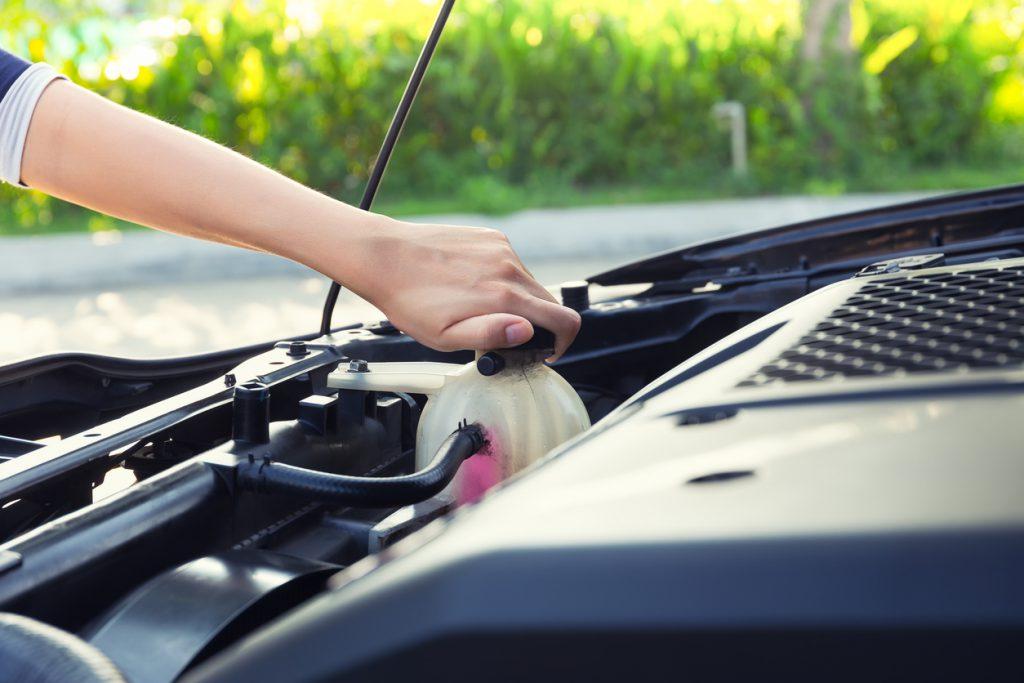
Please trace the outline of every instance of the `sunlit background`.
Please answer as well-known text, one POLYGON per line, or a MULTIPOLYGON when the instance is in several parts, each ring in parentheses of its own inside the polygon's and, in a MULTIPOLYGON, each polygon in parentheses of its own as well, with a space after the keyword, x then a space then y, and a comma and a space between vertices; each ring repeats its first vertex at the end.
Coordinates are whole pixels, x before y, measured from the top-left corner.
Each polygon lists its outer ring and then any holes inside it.
MULTIPOLYGON (((1002 0, 459 0, 386 178, 377 209, 402 216, 490 225, 506 230, 526 261, 546 283, 579 277, 641 254, 723 234, 939 192, 1019 182, 1024 172, 1024 4, 1002 0)), ((391 113, 438 6, 433 0, 281 0, 221 2, 6 0, 0 8, 0 46, 25 58, 48 61, 72 79, 113 99, 210 137, 339 199, 356 201, 391 113)), ((299 266, 145 231, 32 193, 3 187, 0 203, 0 361, 69 349, 138 356, 166 356, 234 346, 313 330, 325 283, 299 266)), ((377 315, 350 295, 343 299, 336 321, 377 315)))

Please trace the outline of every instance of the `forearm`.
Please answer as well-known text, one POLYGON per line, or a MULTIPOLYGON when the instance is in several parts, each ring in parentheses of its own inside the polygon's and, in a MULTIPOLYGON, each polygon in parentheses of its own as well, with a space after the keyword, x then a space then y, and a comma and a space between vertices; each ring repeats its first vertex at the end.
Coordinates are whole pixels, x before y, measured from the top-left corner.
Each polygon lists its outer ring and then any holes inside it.
POLYGON ((136 223, 176 233, 272 252, 320 269, 314 255, 342 244, 355 244, 386 219, 330 199, 224 147, 170 125, 115 104, 66 81, 56 81, 46 89, 32 117, 22 163, 22 180, 29 186, 61 198, 136 223))
POLYGON ((208 140, 110 102, 67 81, 55 81, 46 88, 32 112, 17 180, 54 196, 146 226, 277 254, 314 268, 378 306, 402 330, 437 349, 489 349, 520 344, 531 337, 534 322, 557 333, 556 355, 564 351, 580 327, 579 315, 563 307, 529 274, 503 235, 494 231, 443 225, 415 225, 372 214, 331 199, 208 140))

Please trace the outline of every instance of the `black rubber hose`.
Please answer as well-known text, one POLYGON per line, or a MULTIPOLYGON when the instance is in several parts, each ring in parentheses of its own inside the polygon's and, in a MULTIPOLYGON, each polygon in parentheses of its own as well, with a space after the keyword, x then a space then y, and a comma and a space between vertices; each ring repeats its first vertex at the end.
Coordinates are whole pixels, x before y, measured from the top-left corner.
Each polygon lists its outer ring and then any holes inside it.
POLYGON ((431 461, 425 468, 412 474, 389 477, 366 477, 332 474, 265 460, 254 460, 238 464, 236 483, 240 489, 262 493, 288 495, 313 501, 360 507, 390 507, 407 505, 423 501, 441 492, 454 477, 463 461, 481 449, 485 441, 482 429, 476 424, 457 429, 444 441, 431 461))

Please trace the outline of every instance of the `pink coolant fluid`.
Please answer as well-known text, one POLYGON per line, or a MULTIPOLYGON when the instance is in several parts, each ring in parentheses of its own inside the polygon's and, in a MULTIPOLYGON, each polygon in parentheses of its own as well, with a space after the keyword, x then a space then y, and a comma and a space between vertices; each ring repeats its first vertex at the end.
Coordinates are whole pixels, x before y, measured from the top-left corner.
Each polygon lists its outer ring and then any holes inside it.
POLYGON ((486 492, 500 482, 503 477, 503 463, 501 458, 500 449, 496 441, 489 437, 482 449, 463 463, 458 474, 459 480, 456 499, 459 505, 476 502, 481 499, 486 492))

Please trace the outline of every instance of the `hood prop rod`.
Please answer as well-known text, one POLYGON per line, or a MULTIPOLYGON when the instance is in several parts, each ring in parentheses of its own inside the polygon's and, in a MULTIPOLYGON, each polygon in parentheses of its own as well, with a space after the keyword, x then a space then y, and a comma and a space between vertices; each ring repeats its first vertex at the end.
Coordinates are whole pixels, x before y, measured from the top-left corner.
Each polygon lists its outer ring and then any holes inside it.
MULTIPOLYGON (((376 159, 359 205, 361 209, 369 212, 390 158, 412 106, 414 100, 454 4, 455 0, 444 0, 429 34, 418 57, 376 159)), ((324 304, 319 334, 324 337, 330 333, 333 313, 341 288, 341 284, 335 281, 331 285, 324 304)))

